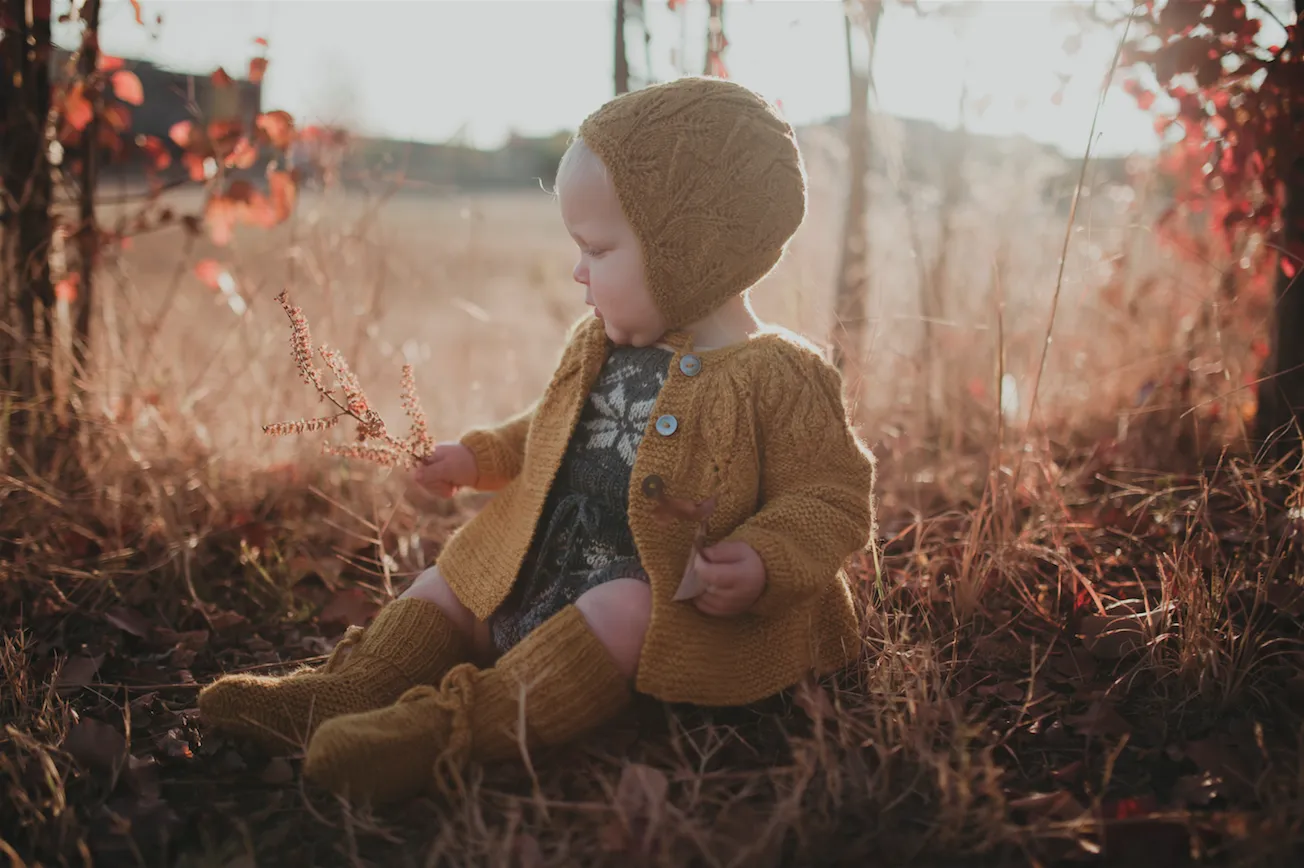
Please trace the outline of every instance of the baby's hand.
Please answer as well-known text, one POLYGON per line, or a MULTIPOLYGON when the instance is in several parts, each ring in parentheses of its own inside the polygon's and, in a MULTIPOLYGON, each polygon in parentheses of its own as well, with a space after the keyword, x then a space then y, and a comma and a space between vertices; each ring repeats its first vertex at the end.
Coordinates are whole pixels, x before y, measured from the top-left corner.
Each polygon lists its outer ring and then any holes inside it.
POLYGON ((437 443, 434 455, 417 466, 411 473, 411 481, 428 493, 440 497, 450 497, 458 488, 472 486, 477 482, 478 467, 473 453, 466 447, 457 442, 437 443))
POLYGON ((696 571, 707 589, 693 601, 697 608, 705 614, 717 616, 730 616, 740 614, 748 610, 762 594, 766 580, 765 566, 758 553, 745 542, 724 542, 705 548, 696 558, 696 571))

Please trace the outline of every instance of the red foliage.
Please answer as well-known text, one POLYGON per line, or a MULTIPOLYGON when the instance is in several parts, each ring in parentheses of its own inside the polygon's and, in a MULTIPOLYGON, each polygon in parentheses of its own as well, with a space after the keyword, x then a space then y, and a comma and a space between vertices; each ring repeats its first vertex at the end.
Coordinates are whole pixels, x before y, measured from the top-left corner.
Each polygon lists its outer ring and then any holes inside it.
MULTIPOLYGON (((1181 184, 1177 204, 1189 212, 1207 206, 1212 223, 1228 241, 1240 230, 1250 229, 1277 235, 1286 190, 1304 191, 1304 164, 1300 163, 1304 123, 1304 23, 1289 24, 1283 46, 1268 46, 1260 35, 1266 22, 1249 16, 1245 0, 1215 0, 1205 3, 1182 0, 1142 0, 1140 7, 1146 34, 1130 44, 1124 62, 1149 68, 1160 90, 1177 103, 1176 118, 1157 122, 1157 130, 1166 131, 1175 123, 1183 136, 1165 158, 1165 167, 1181 184)), ((1126 86, 1143 110, 1153 105, 1156 95, 1134 80, 1126 86)), ((1288 227, 1287 237, 1301 238, 1304 227, 1288 227)))
POLYGON ((123 68, 113 73, 111 80, 114 94, 122 101, 135 106, 143 105, 144 97, 142 83, 136 74, 123 68))

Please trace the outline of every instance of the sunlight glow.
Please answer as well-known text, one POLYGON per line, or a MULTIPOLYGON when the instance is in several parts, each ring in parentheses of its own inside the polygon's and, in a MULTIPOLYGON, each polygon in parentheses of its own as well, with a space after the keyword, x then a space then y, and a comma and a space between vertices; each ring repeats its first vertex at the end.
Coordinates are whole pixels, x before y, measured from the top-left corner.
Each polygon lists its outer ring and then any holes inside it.
MULTIPOLYGON (((162 27, 136 25, 127 0, 108 0, 101 43, 110 54, 144 57, 185 70, 245 69, 259 35, 269 39, 271 63, 265 81, 265 101, 309 121, 345 122, 373 135, 439 141, 455 137, 480 146, 495 146, 512 131, 535 136, 571 128, 611 94, 611 4, 605 0, 366 0, 325 3, 194 0, 183 3, 143 0, 147 21, 162 13, 162 27)), ((1077 155, 1084 148, 1100 85, 1115 48, 1115 35, 1099 25, 1086 30, 1072 11, 1083 4, 1050 0, 975 0, 959 4, 961 16, 938 14, 936 2, 921 4, 924 14, 890 3, 882 23, 875 67, 880 108, 890 114, 955 126, 962 118, 977 134, 1024 134, 1077 155), (1072 55, 1064 50, 1071 37, 1081 45, 1072 55)), ((846 113, 848 96, 841 4, 830 0, 758 0, 727 4, 727 62, 732 77, 780 101, 792 122, 805 125, 846 113)), ((645 56, 641 38, 631 30, 630 61, 641 73, 649 57, 657 78, 674 76, 676 57, 688 72, 700 72, 706 3, 690 2, 677 14, 659 0, 644 3, 653 40, 645 56)), ((1098 153, 1155 149, 1152 119, 1122 93, 1114 92, 1104 105, 1098 153)))

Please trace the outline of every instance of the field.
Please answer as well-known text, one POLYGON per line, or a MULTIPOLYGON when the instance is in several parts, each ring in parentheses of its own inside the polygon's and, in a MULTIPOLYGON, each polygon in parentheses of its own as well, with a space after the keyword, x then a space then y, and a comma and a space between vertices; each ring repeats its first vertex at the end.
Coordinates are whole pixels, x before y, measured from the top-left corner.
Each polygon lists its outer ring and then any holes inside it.
MULTIPOLYGON (((194 716, 196 688, 225 671, 279 671, 296 661, 320 662, 349 623, 362 622, 434 559, 442 539, 484 501, 412 502, 397 474, 316 456, 316 435, 274 441, 260 425, 314 415, 312 391, 296 379, 277 293, 288 287, 320 340, 344 350, 385 419, 400 424, 399 365, 410 360, 437 439, 520 409, 547 383, 566 326, 585 309, 570 275, 572 247, 544 191, 442 197, 403 189, 305 194, 289 226, 244 233, 222 250, 170 227, 142 234, 102 265, 94 360, 67 479, 33 477, 15 451, 0 460, 0 600, 6 627, 0 658, 0 785, 5 791, 0 847, 14 865, 792 865, 1297 864, 1304 850, 1304 696, 1298 475, 1253 464, 1244 444, 1266 304, 1250 285, 1228 293, 1230 264, 1211 243, 1195 251, 1164 246, 1154 232, 1153 178, 1143 169, 1134 188, 1097 188, 1081 204, 1060 280, 1068 206, 1040 193, 1045 178, 1077 168, 1015 153, 1003 164, 967 168, 959 195, 878 177, 872 199, 870 336, 849 389, 859 430, 880 458, 880 549, 854 564, 865 613, 865 654, 852 670, 745 710, 670 708, 648 701, 602 738, 535 760, 533 776, 516 767, 476 770, 457 799, 429 799, 383 816, 360 812, 300 783, 297 765, 206 732, 194 716), (229 275, 210 290, 193 271, 210 257, 229 275)), ((834 138, 809 141, 811 213, 783 264, 754 293, 759 314, 824 342, 829 335, 839 244, 841 159, 834 138)), ((192 193, 170 200, 181 213, 199 205, 192 193)))

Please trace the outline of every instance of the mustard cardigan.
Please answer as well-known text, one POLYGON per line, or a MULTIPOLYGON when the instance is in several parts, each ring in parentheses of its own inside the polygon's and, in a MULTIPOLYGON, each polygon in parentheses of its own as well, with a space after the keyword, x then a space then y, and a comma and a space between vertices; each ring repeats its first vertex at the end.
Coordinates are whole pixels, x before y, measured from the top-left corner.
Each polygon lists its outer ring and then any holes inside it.
MULTIPOLYGON (((847 558, 873 541, 875 460, 848 426, 839 373, 799 336, 776 328, 734 345, 694 354, 690 335, 674 330, 663 339, 675 352, 632 468, 628 520, 653 592, 652 613, 637 672, 636 689, 662 700, 720 706, 750 703, 793 685, 808 672, 830 673, 854 659, 861 643, 845 566, 847 558), (672 601, 688 560, 696 526, 687 520, 666 524, 654 519, 649 491, 658 486, 672 496, 702 500, 716 493, 719 501, 708 523, 708 545, 725 539, 747 542, 760 554, 767 571, 767 587, 750 612, 726 619, 702 614, 691 603, 672 601)), ((587 317, 573 328, 553 379, 534 406, 496 427, 471 431, 460 438, 478 460, 480 488, 502 490, 449 540, 436 562, 456 597, 483 621, 507 598, 529 546, 547 494, 592 385, 611 347, 599 320, 587 317)))

